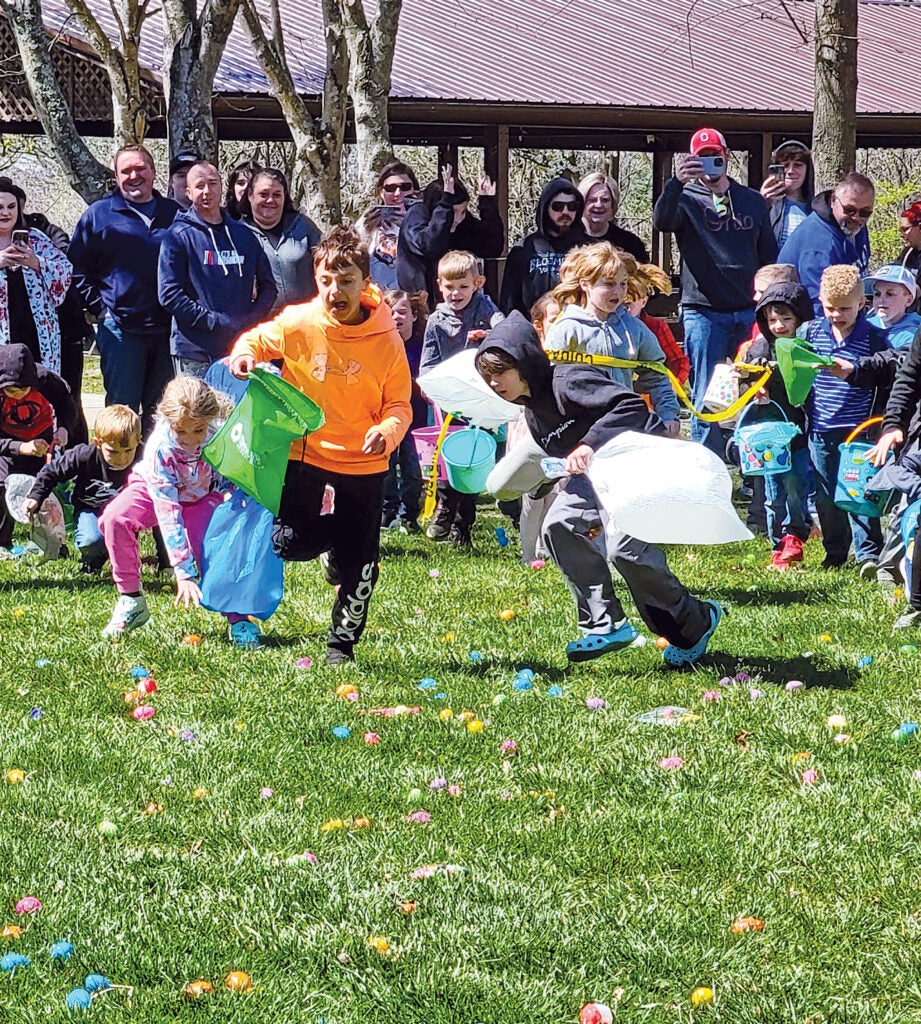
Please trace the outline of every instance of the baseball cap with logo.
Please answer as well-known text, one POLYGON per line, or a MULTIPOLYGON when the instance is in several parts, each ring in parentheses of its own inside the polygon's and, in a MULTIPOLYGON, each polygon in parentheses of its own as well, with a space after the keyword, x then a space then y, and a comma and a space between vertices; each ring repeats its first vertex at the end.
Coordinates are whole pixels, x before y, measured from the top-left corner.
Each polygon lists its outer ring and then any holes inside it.
POLYGON ((900 285, 907 289, 914 300, 918 297, 919 289, 917 280, 913 272, 908 268, 898 264, 887 264, 879 269, 874 273, 865 278, 865 282, 870 285, 877 283, 887 283, 900 285))
POLYGON ((691 139, 690 146, 690 152, 692 156, 697 156, 702 152, 706 150, 728 150, 728 146, 724 137, 719 131, 711 128, 701 128, 695 132, 691 139))

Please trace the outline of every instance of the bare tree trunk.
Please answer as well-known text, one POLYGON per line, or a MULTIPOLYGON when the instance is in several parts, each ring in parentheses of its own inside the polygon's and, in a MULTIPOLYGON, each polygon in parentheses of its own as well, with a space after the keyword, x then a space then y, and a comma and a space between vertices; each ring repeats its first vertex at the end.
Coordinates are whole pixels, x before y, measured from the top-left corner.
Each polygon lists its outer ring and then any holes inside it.
POLYGON ((212 111, 212 96, 214 79, 239 6, 239 0, 217 0, 205 4, 199 18, 194 0, 162 0, 165 18, 164 47, 164 67, 168 70, 163 80, 167 109, 167 126, 170 157, 184 151, 195 152, 211 160, 217 159, 217 140, 212 111))
POLYGON ((117 47, 106 35, 85 0, 66 0, 83 29, 85 35, 107 70, 112 90, 114 139, 118 147, 143 142, 147 128, 147 113, 143 103, 140 65, 138 58, 138 46, 142 27, 149 14, 149 0, 113 0, 109 8, 118 25, 119 43, 117 47))
POLYGON ((39 119, 71 187, 88 203, 106 194, 112 177, 111 172, 93 156, 77 130, 72 115, 53 70, 48 39, 44 30, 39 0, 0 0, 0 8, 8 17, 16 38, 23 69, 39 119))
POLYGON ((339 0, 323 0, 324 31, 326 44, 326 71, 320 118, 314 119, 295 86, 286 58, 278 0, 271 0, 268 32, 262 22, 253 0, 242 0, 242 10, 254 47, 272 91, 278 100, 294 141, 295 159, 291 189, 296 202, 302 201, 307 213, 323 227, 327 228, 341 221, 340 168, 346 120, 348 92, 349 56, 341 19, 339 0))
POLYGON ((377 171, 393 158, 389 129, 389 99, 392 82, 392 66, 402 4, 402 0, 380 0, 378 13, 369 27, 362 0, 341 0, 344 26, 350 56, 350 91, 353 109, 360 180, 369 189, 377 171))
POLYGON ((856 154, 857 31, 858 18, 858 0, 815 0, 815 80, 813 156, 817 189, 830 188, 847 172, 855 168, 856 154))

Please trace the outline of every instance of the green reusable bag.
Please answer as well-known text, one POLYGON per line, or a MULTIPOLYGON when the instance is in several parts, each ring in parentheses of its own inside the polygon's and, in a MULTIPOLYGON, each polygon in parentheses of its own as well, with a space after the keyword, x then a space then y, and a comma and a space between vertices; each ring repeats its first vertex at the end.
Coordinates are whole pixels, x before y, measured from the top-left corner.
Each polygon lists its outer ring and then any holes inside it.
POLYGON ((821 367, 834 365, 833 359, 815 352, 800 340, 795 338, 776 338, 774 343, 778 369, 783 380, 790 403, 795 407, 803 406, 821 367))
POLYGON ((277 516, 289 458, 289 449, 293 441, 319 429, 325 422, 324 412, 311 400, 290 383, 271 373, 257 367, 250 372, 248 386, 242 399, 214 437, 203 450, 202 456, 219 473, 277 516))

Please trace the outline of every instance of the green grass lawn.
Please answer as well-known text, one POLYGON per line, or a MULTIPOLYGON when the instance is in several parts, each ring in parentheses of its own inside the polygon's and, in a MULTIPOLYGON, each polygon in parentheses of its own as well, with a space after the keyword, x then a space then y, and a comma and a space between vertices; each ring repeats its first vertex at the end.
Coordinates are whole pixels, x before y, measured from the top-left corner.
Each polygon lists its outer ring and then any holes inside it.
POLYGON ((115 597, 111 584, 79 576, 74 560, 41 567, 0 562, 0 768, 24 771, 24 782, 0 781, 0 925, 23 925, 26 933, 0 947, 31 956, 32 966, 0 976, 0 1022, 64 1021, 64 995, 92 971, 135 989, 98 998, 86 1016, 140 1023, 176 1020, 394 1024, 565 1024, 591 999, 611 1004, 619 1022, 889 1023, 921 1020, 921 782, 921 744, 891 739, 901 721, 920 718, 918 655, 890 631, 895 612, 855 570, 825 573, 814 541, 804 570, 768 574, 765 542, 718 549, 674 549, 671 564, 690 587, 731 607, 704 663, 692 673, 667 672, 653 643, 568 669, 563 645, 575 636, 573 605, 556 569, 527 570, 492 537, 499 518, 485 512, 475 528, 476 554, 463 555, 418 538, 388 537, 369 627, 356 664, 332 670, 322 663, 332 593, 315 564, 289 569, 287 595, 259 652, 234 653, 218 616, 173 610, 170 586, 148 578, 154 621, 117 643, 99 639, 115 597), (152 721, 134 722, 123 699, 138 664, 148 666, 159 686, 152 721), (701 717, 677 726, 641 725, 635 716, 666 703, 682 705, 701 717), (216 990, 192 1006, 180 997, 183 985, 203 976, 216 990), (228 992, 223 979, 232 969, 248 972, 255 988, 247 994, 228 992), (77 948, 69 963, 52 963, 48 947, 65 938, 77 948), (713 1006, 693 1010, 688 994, 702 984, 715 990, 713 1006), (764 920, 761 933, 734 934, 730 926, 742 915, 764 920), (42 911, 18 918, 13 906, 27 894, 41 899, 42 911), (531 692, 512 689, 522 665, 537 673, 531 692), (414 879, 417 869, 440 863, 460 870, 414 879), (370 711, 419 705, 419 713, 387 718, 370 711), (358 702, 336 697, 342 683, 355 685, 358 702), (484 726, 474 733, 460 720, 465 710, 484 726), (432 815, 427 824, 406 820, 418 810, 432 815), (684 759, 679 769, 658 766, 670 756, 684 759), (847 726, 827 727, 832 714, 844 715, 847 726))

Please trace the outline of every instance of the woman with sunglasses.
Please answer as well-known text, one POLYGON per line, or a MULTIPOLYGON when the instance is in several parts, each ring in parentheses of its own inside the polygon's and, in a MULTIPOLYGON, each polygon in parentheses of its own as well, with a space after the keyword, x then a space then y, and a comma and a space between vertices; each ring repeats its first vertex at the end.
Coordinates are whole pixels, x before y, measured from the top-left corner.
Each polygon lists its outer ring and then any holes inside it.
POLYGON ((496 185, 484 174, 480 176, 478 191, 478 217, 468 210, 470 196, 466 187, 455 175, 451 165, 442 168, 442 177, 426 186, 421 201, 410 207, 404 219, 398 242, 397 267, 399 288, 407 292, 425 290, 428 295, 429 306, 432 311, 440 299, 436 285, 437 263, 450 250, 467 251, 482 259, 497 258, 504 248, 504 229, 496 197, 496 185))
POLYGON ((374 190, 378 203, 365 211, 356 224, 356 229, 367 246, 371 257, 370 277, 383 290, 393 290, 398 288, 396 265, 398 240, 407 206, 417 200, 419 189, 418 181, 413 169, 401 161, 393 161, 382 168, 377 177, 374 190))

